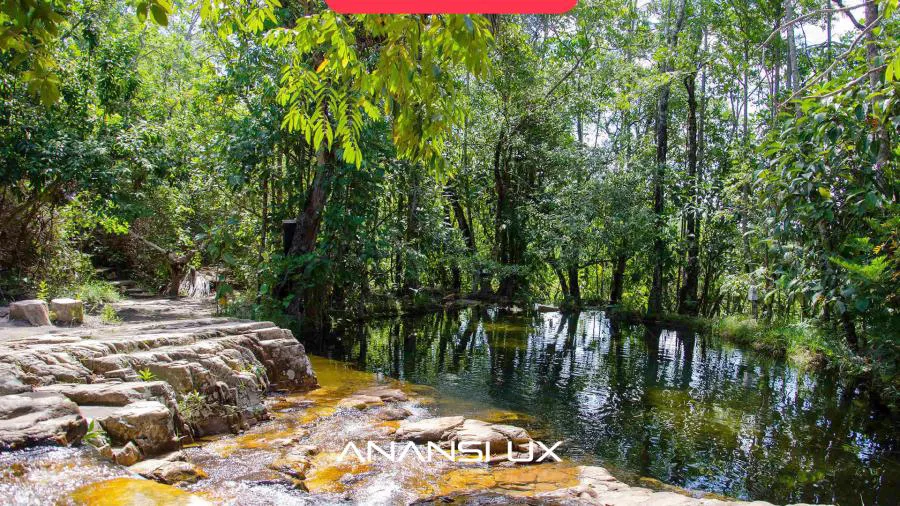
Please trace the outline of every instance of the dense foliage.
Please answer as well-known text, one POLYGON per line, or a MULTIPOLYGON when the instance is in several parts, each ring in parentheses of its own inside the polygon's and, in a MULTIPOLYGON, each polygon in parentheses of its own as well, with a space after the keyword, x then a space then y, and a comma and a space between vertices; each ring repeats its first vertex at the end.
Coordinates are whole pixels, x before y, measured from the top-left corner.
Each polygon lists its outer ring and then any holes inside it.
POLYGON ((303 329, 318 329, 347 314, 358 316, 389 308, 397 299, 415 305, 447 295, 556 302, 573 309, 594 303, 642 313, 712 318, 756 315, 769 328, 814 328, 810 346, 839 365, 889 386, 897 381, 900 246, 897 178, 900 122, 900 20, 894 0, 848 4, 813 1, 589 0, 562 16, 347 16, 335 14, 319 2, 166 2, 4 0, 0 12, 0 155, 3 159, 0 201, 0 298, 9 300, 86 282, 101 265, 129 271, 149 288, 177 296, 183 276, 211 266, 221 301, 234 313, 299 318, 303 329), (281 241, 283 220, 295 220, 296 231, 288 245, 281 241), (758 308, 747 300, 751 290, 759 294, 758 308))

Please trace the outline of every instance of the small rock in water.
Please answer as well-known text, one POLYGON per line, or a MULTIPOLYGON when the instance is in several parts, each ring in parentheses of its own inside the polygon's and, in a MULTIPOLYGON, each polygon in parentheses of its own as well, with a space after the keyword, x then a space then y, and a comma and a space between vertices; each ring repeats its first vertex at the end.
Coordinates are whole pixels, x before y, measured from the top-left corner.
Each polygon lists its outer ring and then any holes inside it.
POLYGON ((127 469, 146 478, 161 482, 168 485, 193 483, 203 478, 206 478, 206 473, 201 469, 187 462, 172 462, 156 459, 151 459, 132 465, 127 469))
POLYGON ((142 455, 138 447, 133 442, 128 442, 123 448, 113 448, 111 452, 113 459, 117 464, 125 466, 130 466, 141 460, 142 455))
POLYGON ((376 414, 376 418, 380 420, 387 421, 402 420, 411 416, 411 412, 404 408, 397 406, 389 406, 382 409, 376 414))
POLYGON ((382 405, 383 401, 379 397, 367 395, 357 394, 341 400, 337 405, 338 408, 345 408, 362 410, 374 406, 382 405))

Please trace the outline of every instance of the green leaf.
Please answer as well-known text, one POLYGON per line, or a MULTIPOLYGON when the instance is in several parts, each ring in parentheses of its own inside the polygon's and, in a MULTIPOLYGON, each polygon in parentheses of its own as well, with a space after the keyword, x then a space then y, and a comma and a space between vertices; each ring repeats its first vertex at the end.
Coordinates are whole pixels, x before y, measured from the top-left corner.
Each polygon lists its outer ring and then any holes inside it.
POLYGON ((153 19, 158 25, 163 26, 168 26, 168 14, 164 8, 158 4, 154 4, 150 7, 150 11, 153 19))

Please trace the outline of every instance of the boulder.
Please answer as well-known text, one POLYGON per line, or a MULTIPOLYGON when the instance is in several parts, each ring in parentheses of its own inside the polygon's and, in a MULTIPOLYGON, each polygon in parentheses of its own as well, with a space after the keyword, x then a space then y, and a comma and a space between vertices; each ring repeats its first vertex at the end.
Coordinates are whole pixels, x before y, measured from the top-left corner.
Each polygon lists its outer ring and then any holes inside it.
POLYGON ((311 466, 311 461, 308 455, 302 452, 292 452, 273 460, 269 467, 271 469, 288 475, 294 478, 301 480, 305 479, 307 473, 311 466))
POLYGON ((401 422, 400 426, 395 433, 395 438, 402 441, 412 441, 416 443, 438 442, 447 439, 443 436, 451 430, 464 424, 465 419, 461 416, 451 416, 447 417, 431 418, 413 422, 407 421, 401 422))
POLYGON ((464 423, 451 429, 444 435, 444 439, 461 443, 465 442, 469 443, 476 442, 483 444, 489 444, 492 453, 508 452, 508 441, 513 441, 513 449, 520 449, 521 445, 526 445, 532 440, 527 431, 518 427, 507 425, 497 425, 474 419, 466 419, 464 423))
POLYGON ((51 300, 50 309, 55 315, 55 321, 70 324, 79 324, 83 323, 83 303, 79 300, 68 298, 59 298, 51 300))
POLYGON ((206 478, 206 473, 201 469, 187 462, 177 461, 170 461, 155 459, 149 459, 133 465, 127 469, 132 472, 137 474, 145 478, 154 480, 169 485, 193 483, 201 479, 206 478))
POLYGON ((153 455, 176 449, 179 445, 174 429, 173 414, 166 406, 157 401, 136 401, 125 406, 109 410, 100 410, 96 419, 110 437, 113 444, 126 444, 133 441, 144 455, 153 455))
POLYGON ((9 310, 9 320, 16 320, 27 321, 34 326, 47 326, 51 325, 47 303, 42 300, 24 300, 11 303, 9 310))
POLYGON ((47 444, 66 446, 78 443, 87 431, 87 423, 80 413, 77 405, 62 395, 54 393, 26 392, 24 393, 0 396, 0 451, 17 449, 29 446, 47 444))

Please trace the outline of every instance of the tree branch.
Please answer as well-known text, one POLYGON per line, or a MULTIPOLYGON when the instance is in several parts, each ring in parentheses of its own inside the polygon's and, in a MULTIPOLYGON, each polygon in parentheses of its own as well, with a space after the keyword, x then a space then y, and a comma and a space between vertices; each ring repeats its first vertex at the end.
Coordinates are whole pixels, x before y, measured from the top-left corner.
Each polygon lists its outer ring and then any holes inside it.
POLYGON ((779 33, 792 25, 813 17, 824 14, 830 14, 842 12, 847 12, 850 17, 860 30, 865 29, 865 27, 857 22, 849 11, 864 7, 873 0, 866 1, 860 4, 848 7, 844 7, 839 0, 833 0, 841 7, 836 9, 822 9, 816 10, 798 17, 783 24, 771 32, 771 33, 764 42, 760 44, 760 48, 766 46, 779 33))

